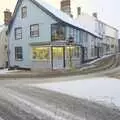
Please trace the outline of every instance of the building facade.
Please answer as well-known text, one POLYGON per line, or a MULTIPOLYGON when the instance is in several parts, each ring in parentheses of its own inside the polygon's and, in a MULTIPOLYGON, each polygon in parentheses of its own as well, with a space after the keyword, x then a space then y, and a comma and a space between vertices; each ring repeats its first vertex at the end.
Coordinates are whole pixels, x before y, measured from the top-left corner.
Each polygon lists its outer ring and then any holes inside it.
POLYGON ((4 12, 4 24, 0 25, 0 68, 4 68, 8 67, 8 34, 7 36, 8 30, 8 25, 11 19, 11 16, 12 14, 7 8, 4 12))
POLYGON ((0 68, 6 68, 8 64, 8 58, 7 54, 8 46, 8 37, 6 33, 7 33, 8 28, 9 27, 5 25, 1 25, 0 28, 0 68))
POLYGON ((68 69, 72 67, 79 68, 83 62, 94 59, 100 56, 100 45, 102 38, 98 33, 93 31, 86 27, 85 27, 77 21, 72 18, 68 15, 53 7, 47 4, 41 0, 18 0, 15 10, 13 14, 13 18, 9 27, 9 65, 12 67, 16 66, 24 68, 28 68, 36 70, 41 69, 68 69))
MULTIPOLYGON (((99 20, 97 16, 97 13, 93 13, 93 16, 91 16, 87 14, 83 13, 79 13, 77 18, 75 19, 79 21, 79 23, 80 23, 86 27, 91 31, 95 32, 95 33, 99 34, 99 35, 102 39, 96 44, 99 44, 100 52, 100 56, 102 56, 108 54, 116 53, 118 50, 118 30, 115 28, 99 20)), ((90 49, 92 49, 91 47, 90 49)))

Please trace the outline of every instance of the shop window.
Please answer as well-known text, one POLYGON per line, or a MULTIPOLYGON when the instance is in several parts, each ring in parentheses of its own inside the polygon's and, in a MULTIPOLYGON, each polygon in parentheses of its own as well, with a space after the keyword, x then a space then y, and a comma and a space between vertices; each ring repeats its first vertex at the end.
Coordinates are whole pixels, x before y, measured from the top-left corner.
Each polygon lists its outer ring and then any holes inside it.
POLYGON ((54 58, 58 58, 61 59, 62 58, 63 60, 63 47, 53 47, 53 54, 54 58))
POLYGON ((66 49, 68 59, 70 57, 70 53, 72 57, 75 58, 80 58, 80 47, 78 46, 70 46, 66 47, 67 51, 66 49))
POLYGON ((15 60, 22 60, 23 58, 23 54, 22 47, 15 47, 15 60))
POLYGON ((35 60, 49 60, 49 47, 33 47, 32 50, 32 59, 35 60))
POLYGON ((52 27, 52 41, 59 40, 65 40, 65 27, 62 25, 57 24, 53 24, 52 27))
POLYGON ((30 25, 30 36, 33 37, 39 37, 39 24, 33 24, 35 25, 30 25))

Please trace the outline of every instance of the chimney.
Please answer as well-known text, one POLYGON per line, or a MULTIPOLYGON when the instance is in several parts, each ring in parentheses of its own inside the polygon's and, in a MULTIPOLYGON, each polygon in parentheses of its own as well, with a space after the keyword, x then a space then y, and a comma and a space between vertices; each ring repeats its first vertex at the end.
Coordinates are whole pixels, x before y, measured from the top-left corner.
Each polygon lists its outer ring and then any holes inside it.
POLYGON ((69 15, 71 15, 71 0, 62 0, 61 3, 61 11, 62 11, 68 14, 69 15))
POLYGON ((96 12, 94 12, 93 15, 93 17, 98 18, 98 16, 96 12))
POLYGON ((4 12, 4 23, 5 25, 9 25, 12 15, 12 14, 9 9, 6 9, 4 12))
POLYGON ((77 7, 77 16, 80 16, 81 14, 81 7, 77 7))

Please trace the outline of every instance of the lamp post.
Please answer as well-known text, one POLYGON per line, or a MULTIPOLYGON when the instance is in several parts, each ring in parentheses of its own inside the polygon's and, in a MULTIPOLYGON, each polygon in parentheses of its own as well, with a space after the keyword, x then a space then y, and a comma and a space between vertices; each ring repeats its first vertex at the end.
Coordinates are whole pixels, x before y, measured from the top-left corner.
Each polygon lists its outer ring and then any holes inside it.
POLYGON ((68 43, 69 47, 69 58, 70 68, 72 68, 72 49, 71 48, 74 41, 73 39, 75 39, 73 37, 69 37, 68 43))

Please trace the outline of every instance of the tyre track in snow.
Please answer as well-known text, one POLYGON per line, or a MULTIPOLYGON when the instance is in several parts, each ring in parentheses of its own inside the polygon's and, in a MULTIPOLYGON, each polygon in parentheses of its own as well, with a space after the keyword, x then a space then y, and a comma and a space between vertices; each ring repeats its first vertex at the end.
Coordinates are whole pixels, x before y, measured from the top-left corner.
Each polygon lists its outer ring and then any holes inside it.
MULTIPOLYGON (((71 114, 71 115, 75 116, 81 120, 83 118, 85 118, 87 120, 120 120, 120 111, 116 108, 117 109, 109 107, 100 104, 94 103, 96 102, 91 102, 87 100, 75 98, 67 95, 65 95, 58 93, 50 91, 37 88, 25 86, 19 86, 21 87, 16 86, 18 87, 9 87, 9 89, 10 89, 17 92, 17 93, 22 95, 30 100, 34 103, 35 102, 40 106, 45 107, 50 111, 51 111, 55 112, 56 109, 56 115, 62 114, 59 112, 63 111, 67 111, 66 112, 71 114)), ((69 120, 76 120, 76 118, 74 117, 66 116, 69 117, 69 120)))

